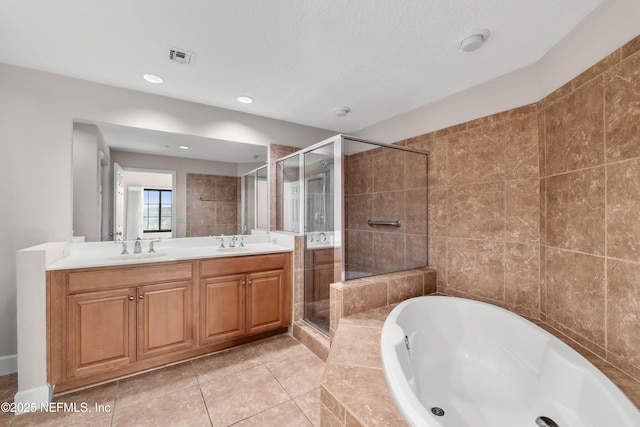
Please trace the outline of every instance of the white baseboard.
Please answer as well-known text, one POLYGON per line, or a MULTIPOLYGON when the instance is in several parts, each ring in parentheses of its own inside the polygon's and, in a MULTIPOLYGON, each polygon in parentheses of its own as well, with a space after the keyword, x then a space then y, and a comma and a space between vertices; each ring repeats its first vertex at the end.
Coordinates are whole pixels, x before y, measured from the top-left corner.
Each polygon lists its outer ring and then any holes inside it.
POLYGON ((0 376, 11 374, 17 372, 17 355, 10 355, 6 356, 0 356, 0 376))
POLYGON ((20 412, 16 412, 16 414, 28 412, 36 411, 44 405, 50 404, 53 393, 53 387, 47 385, 23 391, 19 391, 14 397, 14 401, 17 409, 20 409, 20 412))

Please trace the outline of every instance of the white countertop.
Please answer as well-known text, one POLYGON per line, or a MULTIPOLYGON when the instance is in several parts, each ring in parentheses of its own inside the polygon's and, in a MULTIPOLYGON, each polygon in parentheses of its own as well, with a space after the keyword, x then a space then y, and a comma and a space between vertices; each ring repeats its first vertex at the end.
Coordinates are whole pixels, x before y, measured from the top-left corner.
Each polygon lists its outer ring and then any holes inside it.
POLYGON ((47 270, 57 270, 109 266, 139 264, 194 259, 252 255, 269 253, 292 252, 292 248, 276 244, 270 240, 268 235, 252 235, 245 238, 244 247, 238 247, 240 240, 237 241, 235 249, 229 247, 232 236, 225 236, 225 249, 220 248, 220 239, 215 237, 206 237, 167 239, 154 244, 155 253, 149 253, 149 241, 141 240, 142 253, 134 254, 135 241, 127 240, 128 255, 121 255, 122 245, 111 242, 70 243, 68 253, 63 259, 47 266, 47 270))

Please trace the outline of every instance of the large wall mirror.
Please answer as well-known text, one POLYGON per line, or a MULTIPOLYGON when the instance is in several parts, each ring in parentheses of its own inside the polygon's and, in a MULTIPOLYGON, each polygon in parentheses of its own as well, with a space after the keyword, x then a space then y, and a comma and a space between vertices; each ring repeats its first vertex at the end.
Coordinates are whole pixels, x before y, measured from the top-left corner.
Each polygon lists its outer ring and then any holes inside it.
POLYGON ((268 147, 264 146, 130 127, 79 119, 73 122, 73 225, 74 237, 82 236, 85 241, 182 237, 195 237, 225 234, 245 234, 268 229, 268 206, 258 209, 263 200, 269 200, 267 184, 268 147))

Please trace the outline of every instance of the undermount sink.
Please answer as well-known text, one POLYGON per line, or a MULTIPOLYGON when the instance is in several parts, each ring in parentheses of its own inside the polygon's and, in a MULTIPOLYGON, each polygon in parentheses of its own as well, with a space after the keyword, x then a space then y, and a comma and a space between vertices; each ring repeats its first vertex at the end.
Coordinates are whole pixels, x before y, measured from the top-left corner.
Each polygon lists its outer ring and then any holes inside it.
POLYGON ((140 260, 161 257, 167 255, 164 253, 134 253, 132 254, 123 254, 116 256, 107 258, 110 260, 123 261, 136 260, 140 260))
POLYGON ((217 251, 222 252, 237 252, 248 251, 252 250, 250 248, 237 246, 238 247, 231 247, 221 248, 217 249, 217 251))

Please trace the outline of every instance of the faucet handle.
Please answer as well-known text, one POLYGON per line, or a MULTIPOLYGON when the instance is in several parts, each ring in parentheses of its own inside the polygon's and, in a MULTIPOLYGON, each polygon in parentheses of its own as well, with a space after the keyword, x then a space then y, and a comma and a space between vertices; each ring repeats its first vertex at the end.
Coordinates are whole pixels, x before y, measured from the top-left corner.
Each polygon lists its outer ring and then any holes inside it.
POLYGON ((238 246, 242 247, 245 247, 244 241, 247 236, 246 235, 242 235, 241 238, 240 245, 238 246))
POLYGON ((236 246, 236 242, 238 239, 238 237, 237 236, 233 236, 231 240, 230 247, 234 247, 236 246))
POLYGON ((221 240, 220 248, 225 248, 224 239, 224 234, 221 234, 221 236, 215 238, 221 240))
POLYGON ((125 255, 128 254, 127 248, 127 244, 126 241, 122 240, 123 241, 116 241, 113 243, 118 244, 122 244, 122 250, 121 255, 125 255))

